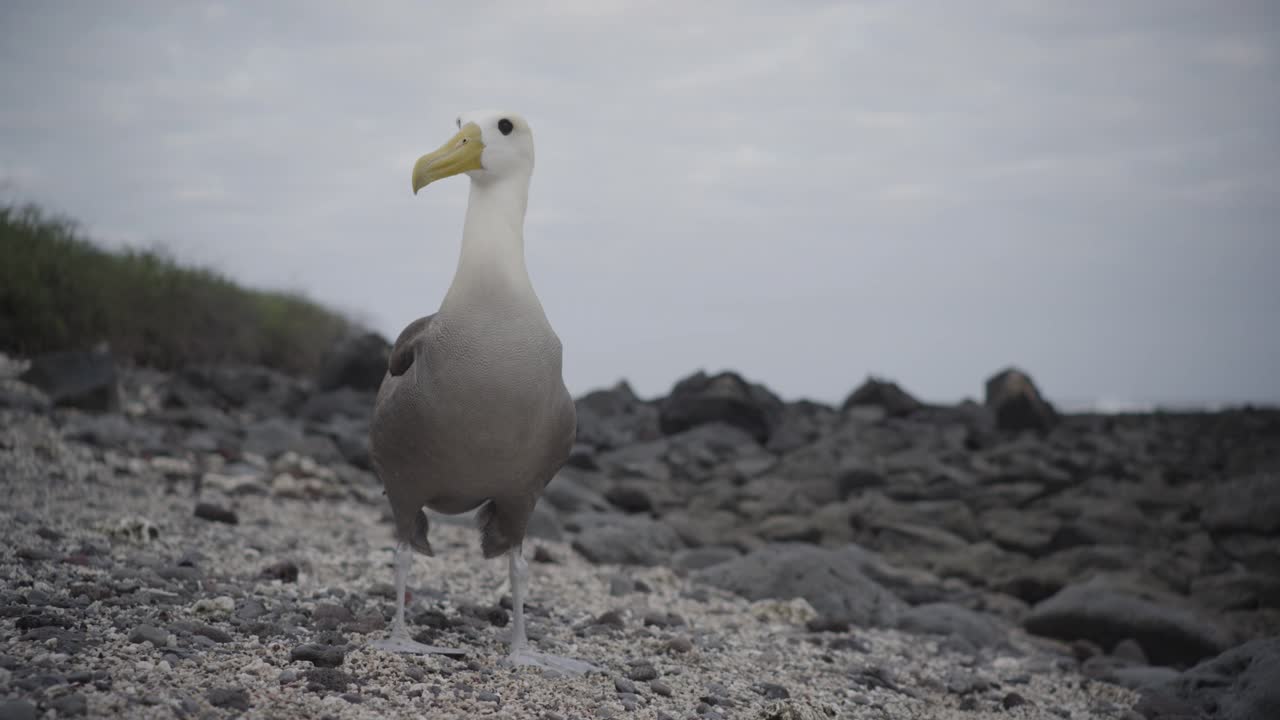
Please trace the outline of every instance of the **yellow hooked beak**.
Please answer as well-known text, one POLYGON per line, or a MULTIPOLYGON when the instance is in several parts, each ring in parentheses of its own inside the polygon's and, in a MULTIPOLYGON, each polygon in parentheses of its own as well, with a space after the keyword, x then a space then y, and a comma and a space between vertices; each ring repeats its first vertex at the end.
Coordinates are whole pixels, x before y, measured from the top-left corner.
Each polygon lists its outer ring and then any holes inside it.
POLYGON ((412 177, 412 187, 415 194, 429 183, 464 172, 482 169, 481 155, 484 148, 479 127, 473 123, 468 123, 452 138, 437 150, 418 159, 414 167, 412 177))

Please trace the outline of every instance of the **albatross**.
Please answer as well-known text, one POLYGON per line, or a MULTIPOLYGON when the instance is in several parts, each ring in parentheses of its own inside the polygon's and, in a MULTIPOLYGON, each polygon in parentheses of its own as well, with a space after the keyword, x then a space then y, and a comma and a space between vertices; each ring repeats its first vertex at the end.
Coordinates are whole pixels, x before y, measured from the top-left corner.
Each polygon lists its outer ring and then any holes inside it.
POLYGON ((562 379, 562 346, 536 294, 525 264, 523 227, 534 160, 534 146, 530 125, 516 113, 483 111, 459 115, 456 134, 437 150, 418 159, 412 171, 413 193, 441 179, 464 173, 471 179, 459 261, 453 280, 436 313, 411 321, 395 341, 375 404, 370 430, 371 456, 394 515, 396 542, 394 561, 397 608, 390 636, 374 645, 391 652, 461 654, 459 650, 422 644, 410 639, 404 619, 405 588, 413 552, 432 556, 425 508, 451 515, 475 511, 484 558, 507 555, 513 610, 509 662, 581 674, 592 667, 580 661, 536 652, 529 647, 523 611, 530 573, 522 552, 528 519, 543 490, 568 458, 576 431, 575 405, 562 379))

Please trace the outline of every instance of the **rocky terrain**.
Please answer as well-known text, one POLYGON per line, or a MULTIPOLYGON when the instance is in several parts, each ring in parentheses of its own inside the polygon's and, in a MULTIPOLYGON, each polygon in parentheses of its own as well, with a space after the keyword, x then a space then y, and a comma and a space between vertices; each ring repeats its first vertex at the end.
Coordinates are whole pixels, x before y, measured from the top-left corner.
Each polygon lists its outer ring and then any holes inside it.
POLYGON ((116 366, 107 354, 70 354, 0 361, 0 718, 117 717, 906 718, 1280 718, 1280 411, 1253 409, 1201 414, 1061 415, 1042 399, 1028 376, 1014 370, 991 377, 982 402, 943 407, 924 404, 890 382, 868 380, 840 407, 783 400, 732 373, 691 375, 662 398, 644 401, 623 385, 579 398, 579 445, 538 506, 526 551, 532 562, 530 634, 540 649, 589 660, 602 670, 572 679, 501 665, 509 616, 504 562, 483 560, 467 517, 433 519, 434 558, 417 558, 411 580, 410 627, 422 641, 468 649, 466 658, 390 656, 367 647, 386 632, 392 610, 390 516, 368 459, 366 425, 386 346, 367 336, 339 349, 317 379, 298 380, 258 367, 208 365, 171 373, 116 366))

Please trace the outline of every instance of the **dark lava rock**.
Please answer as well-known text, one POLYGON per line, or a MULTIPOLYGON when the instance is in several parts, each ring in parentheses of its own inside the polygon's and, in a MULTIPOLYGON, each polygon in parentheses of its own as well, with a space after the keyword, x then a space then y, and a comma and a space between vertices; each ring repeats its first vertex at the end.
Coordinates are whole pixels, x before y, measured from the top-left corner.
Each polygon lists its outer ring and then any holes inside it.
POLYGON ((625 676, 630 680, 641 682, 656 679, 658 675, 656 668, 650 663, 646 661, 642 661, 631 664, 625 676))
POLYGON ((762 386, 748 383, 736 373, 724 372, 710 377, 701 371, 678 382, 667 397, 659 403, 659 423, 664 434, 673 435, 699 425, 716 422, 722 422, 743 429, 761 443, 766 442, 779 422, 783 411, 783 402, 762 386))
POLYGON ((768 598, 789 599, 795 597, 804 597, 821 616, 845 620, 860 625, 892 626, 905 609, 905 604, 890 592, 863 573, 859 556, 839 550, 799 544, 774 544, 763 548, 740 558, 694 573, 693 579, 734 592, 752 600, 768 598))
POLYGON ((87 715, 88 705, 86 695, 79 693, 72 693, 60 697, 50 702, 50 706, 56 711, 58 717, 77 717, 87 715))
POLYGON ((1201 717, 1213 720, 1273 720, 1280 717, 1280 636, 1248 642, 1191 668, 1169 683, 1147 691, 1135 709, 1148 718, 1201 717))
POLYGON ((344 661, 346 650, 345 646, 339 646, 310 643, 295 647, 291 650, 290 657, 291 661, 299 661, 310 662, 317 667, 336 667, 341 665, 344 661))
POLYGON ((1280 472, 1265 472, 1232 479, 1213 488, 1208 503, 1201 516, 1201 522, 1204 527, 1215 532, 1252 532, 1264 534, 1280 534, 1280 472))
POLYGON ((1211 620, 1165 599, 1149 595, 1145 596, 1102 577, 1096 577, 1086 582, 1069 586, 1035 606, 1024 621, 1024 627, 1032 633, 1065 640, 1086 639, 1105 647, 1113 647, 1123 639, 1132 638, 1140 644, 1152 662, 1159 664, 1189 664, 1220 652, 1230 645, 1225 632, 1211 620))
POLYGON ((463 605, 460 609, 461 614, 475 618, 483 621, 494 627, 505 627, 510 621, 510 615, 508 611, 500 606, 470 605, 463 605))
POLYGON ((209 690, 206 696, 211 705, 218 707, 223 707, 246 711, 250 708, 250 699, 248 691, 242 688, 214 688, 209 690))
POLYGON ((577 418, 577 438, 580 443, 603 450, 651 441, 661 437, 657 408, 653 405, 642 401, 624 380, 610 389, 593 391, 576 400, 577 418))
POLYGON ((1015 368, 1009 368, 987 379, 985 405, 994 412, 997 427, 1002 430, 1017 431, 1026 430, 1047 431, 1056 425, 1059 419, 1053 407, 1042 398, 1035 384, 1029 375, 1015 368))
POLYGON ((287 583, 297 582, 299 573, 299 568, 293 561, 283 560, 272 564, 264 568, 260 574, 262 578, 278 580, 287 583))
POLYGON ((32 358, 30 367, 21 375, 21 380, 43 391, 56 406, 74 407, 86 410, 106 412, 118 410, 120 404, 119 387, 114 361, 110 354, 93 352, 68 351, 44 354, 32 358))
POLYGON ((315 691, 326 691, 342 692, 346 690, 352 679, 349 675, 333 668, 314 668, 303 673, 303 678, 307 683, 308 690, 315 691))
POLYGON ((336 629, 341 625, 354 620, 354 615, 349 609, 341 605, 330 603, 318 603, 312 612, 311 616, 316 628, 322 630, 331 630, 336 629))
POLYGON ((670 697, 674 694, 672 688, 666 683, 658 679, 656 679, 649 682, 649 688, 656 694, 663 697, 670 697))
POLYGON ((691 571, 704 569, 731 560, 740 556, 741 552, 735 548, 728 546, 705 546, 677 551, 671 558, 671 565, 675 570, 691 571))
POLYGON ((998 647, 1007 644, 1008 628, 995 617, 950 603, 931 603, 910 608, 903 613, 898 622, 898 628, 909 632, 934 634, 963 638, 977 647, 998 647))
POLYGON ((892 417, 901 417, 909 415, 923 407, 922 403, 894 383, 872 377, 868 379, 848 396, 842 405, 842 410, 847 410, 856 406, 875 406, 884 409, 886 415, 892 417))
POLYGON ((635 685, 630 679, 624 678, 615 678, 614 683, 616 692, 621 693, 636 694, 637 690, 635 685))
POLYGON ((758 694, 769 700, 775 700, 788 699, 791 695, 788 689, 784 686, 775 683, 765 682, 753 684, 751 689, 758 694))
POLYGON ((377 333, 363 333, 342 339, 333 346, 323 359, 315 382, 319 390, 326 391, 344 387, 359 390, 377 390, 387 372, 391 345, 387 340, 377 333))
POLYGON ((604 497, 616 507, 625 512, 632 513, 645 513, 654 509, 654 503, 648 492, 643 488, 634 483, 619 483, 605 492, 604 497))
POLYGON ((1027 700, 1017 693, 1009 692, 1003 698, 1001 704, 1007 710, 1027 704, 1027 700))
POLYGON ((160 628, 150 625, 143 625, 136 627, 131 633, 129 639, 131 643, 139 644, 149 642, 156 647, 165 647, 167 642, 168 632, 160 628))
POLYGON ((233 525, 238 524, 238 515, 233 511, 211 503, 201 502, 196 505, 194 512, 195 517, 215 522, 219 522, 233 525))
POLYGON ((688 638, 681 636, 676 636, 667 641, 666 648, 668 652, 683 654, 693 651, 693 644, 688 638))
POLYGON ((648 565, 665 564, 673 552, 682 548, 683 543, 676 531, 664 522, 644 516, 589 513, 579 513, 572 518, 583 527, 571 546, 592 563, 648 565))
POLYGON ((26 700, 14 699, 0 701, 0 720, 35 720, 36 716, 36 708, 32 703, 26 700))

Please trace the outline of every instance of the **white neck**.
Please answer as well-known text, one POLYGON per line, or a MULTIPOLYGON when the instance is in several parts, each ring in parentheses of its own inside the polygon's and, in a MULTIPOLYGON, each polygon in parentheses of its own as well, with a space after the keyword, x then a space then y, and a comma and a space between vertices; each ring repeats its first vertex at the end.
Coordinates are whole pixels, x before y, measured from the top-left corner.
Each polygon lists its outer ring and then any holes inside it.
POLYGON ((494 298, 534 294, 525 263, 523 237, 523 224, 527 206, 530 174, 496 178, 476 177, 471 179, 470 192, 463 233, 463 241, 457 270, 444 303, 448 305, 451 299, 474 303, 482 298, 494 298))

